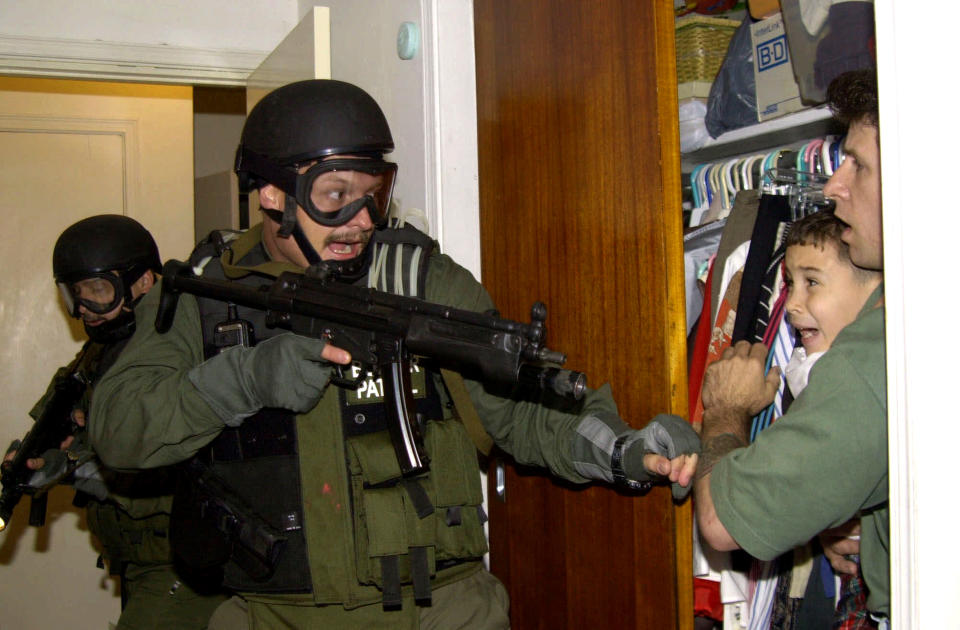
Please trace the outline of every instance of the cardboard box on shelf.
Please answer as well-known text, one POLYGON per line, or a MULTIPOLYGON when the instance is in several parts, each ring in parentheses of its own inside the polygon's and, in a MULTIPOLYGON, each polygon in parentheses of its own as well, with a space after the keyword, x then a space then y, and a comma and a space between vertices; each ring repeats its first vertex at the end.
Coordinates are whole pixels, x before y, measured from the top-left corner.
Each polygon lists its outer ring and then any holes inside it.
POLYGON ((803 109, 798 85, 794 77, 782 14, 778 13, 771 17, 751 24, 751 34, 754 56, 754 69, 756 89, 758 121, 763 121, 803 109))

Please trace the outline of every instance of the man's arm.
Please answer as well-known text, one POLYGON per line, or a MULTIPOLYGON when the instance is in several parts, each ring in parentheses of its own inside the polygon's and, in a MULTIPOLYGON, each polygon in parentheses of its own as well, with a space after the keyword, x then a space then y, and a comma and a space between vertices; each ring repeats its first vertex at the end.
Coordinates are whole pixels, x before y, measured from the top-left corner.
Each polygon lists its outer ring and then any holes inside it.
POLYGON ((287 333, 274 336, 252 347, 233 347, 208 359, 204 358, 199 310, 192 296, 182 296, 168 331, 159 333, 153 324, 162 290, 155 287, 137 308, 137 330, 114 365, 95 388, 89 430, 94 447, 106 465, 120 469, 154 468, 186 460, 217 436, 227 426, 236 426, 263 407, 277 407, 303 413, 314 406, 326 387, 330 376, 329 359, 348 361, 350 355, 319 340, 287 333))
POLYGON ((708 367, 705 376, 702 395, 704 406, 703 424, 701 437, 702 451, 694 485, 697 525, 704 540, 714 549, 725 551, 740 548, 717 516, 710 489, 710 473, 717 462, 736 449, 746 447, 749 442, 749 424, 752 416, 771 403, 779 385, 779 372, 775 370, 764 376, 767 348, 762 344, 751 345, 743 340, 724 351, 722 358, 708 367))
MULTIPOLYGON (((718 458, 722 449, 715 449, 708 487, 698 484, 696 503, 701 501, 701 492, 709 497, 704 518, 708 525, 717 518, 736 543, 752 556, 766 561, 810 540, 825 529, 842 525, 859 511, 880 505, 887 500, 885 399, 882 338, 878 343, 877 330, 882 335, 882 322, 870 321, 842 332, 811 372, 809 385, 795 400, 787 413, 761 432, 747 448, 737 448, 718 458)), ((715 386, 705 383, 705 409, 715 409, 717 401, 710 398, 715 386)), ((758 359, 754 379, 739 378, 744 383, 759 383, 762 365, 758 359)), ((731 364, 718 362, 718 371, 731 364)), ((703 425, 714 419, 709 415, 703 425)))
POLYGON ((135 333, 115 363, 100 380, 95 388, 88 425, 91 443, 103 462, 111 467, 121 469, 149 468, 171 464, 187 459, 219 433, 225 426, 187 378, 188 371, 203 361, 199 313, 194 299, 184 299, 177 311, 172 330, 165 335, 158 334, 153 326, 160 291, 158 283, 136 308, 138 326, 135 333))
MULTIPOLYGON (((686 421, 670 416, 658 417, 646 433, 630 427, 620 417, 608 385, 587 392, 581 404, 574 410, 563 410, 534 401, 499 395, 478 381, 465 379, 468 391, 487 430, 499 446, 511 454, 518 462, 547 468, 554 474, 578 484, 595 480, 612 481, 611 455, 617 439, 626 436, 623 446, 623 464, 627 475, 642 481, 661 474, 674 483, 674 496, 681 498, 690 486, 699 448, 699 440, 686 421)), ((429 301, 482 312, 494 306, 488 294, 470 273, 445 256, 436 256, 431 260, 426 297, 429 301)))

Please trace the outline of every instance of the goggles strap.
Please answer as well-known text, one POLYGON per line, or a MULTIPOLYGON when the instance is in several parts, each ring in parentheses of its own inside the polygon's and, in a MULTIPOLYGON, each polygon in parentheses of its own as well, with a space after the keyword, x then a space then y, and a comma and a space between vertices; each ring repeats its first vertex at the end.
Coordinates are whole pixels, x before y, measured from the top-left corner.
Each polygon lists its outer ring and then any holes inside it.
POLYGON ((276 186, 288 194, 295 195, 297 190, 298 172, 282 166, 270 159, 246 148, 241 145, 238 149, 235 162, 235 172, 242 172, 253 173, 276 186))
POLYGON ((285 203, 278 235, 285 238, 291 235, 297 225, 296 211, 298 204, 294 196, 286 192, 285 203))

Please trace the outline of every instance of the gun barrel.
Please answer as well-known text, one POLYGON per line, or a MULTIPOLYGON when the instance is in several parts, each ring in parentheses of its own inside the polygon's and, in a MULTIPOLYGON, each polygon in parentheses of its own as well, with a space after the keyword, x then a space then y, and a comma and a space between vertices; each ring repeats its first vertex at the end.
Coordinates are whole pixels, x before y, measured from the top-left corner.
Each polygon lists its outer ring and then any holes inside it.
POLYGON ((538 367, 530 365, 523 365, 520 369, 521 379, 527 384, 538 388, 543 391, 548 391, 564 397, 570 397, 576 400, 580 400, 586 391, 586 375, 581 372, 550 367, 538 367))

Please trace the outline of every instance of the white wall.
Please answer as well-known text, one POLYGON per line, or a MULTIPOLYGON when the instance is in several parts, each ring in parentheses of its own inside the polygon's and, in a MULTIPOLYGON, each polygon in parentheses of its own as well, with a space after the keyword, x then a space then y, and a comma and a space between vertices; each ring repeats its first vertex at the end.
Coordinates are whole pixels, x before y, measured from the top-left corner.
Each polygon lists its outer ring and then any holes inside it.
POLYGON ((149 2, 134 0, 45 0, 41 1, 0 0, 0 66, 4 73, 61 76, 66 69, 71 76, 108 79, 241 85, 246 77, 297 22, 297 0, 156 0, 149 2))
POLYGON ((153 0, 149 2, 124 0, 45 0, 41 1, 3 0, 0 4, 0 33, 13 36, 88 41, 121 42, 186 48, 231 49, 265 52, 271 50, 297 22, 297 0, 153 0))
POLYGON ((882 2, 875 3, 881 107, 881 134, 883 182, 890 474, 893 625, 895 629, 958 628, 956 601, 960 588, 960 549, 955 538, 957 457, 956 448, 960 441, 960 425, 952 393, 957 387, 954 350, 956 306, 953 283, 960 232, 960 204, 952 186, 960 141, 955 112, 953 80, 957 33, 954 5, 946 0, 935 0, 921 4, 882 2))

